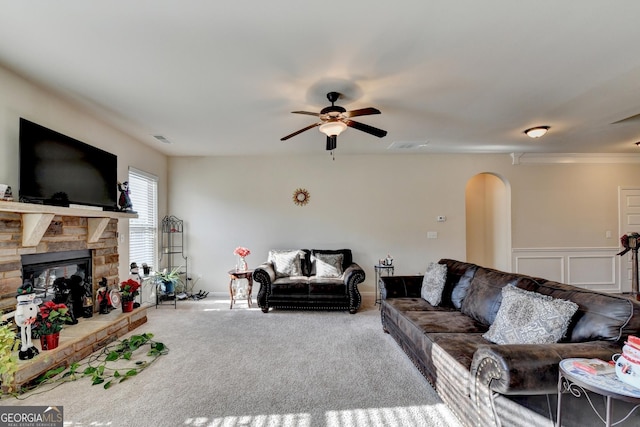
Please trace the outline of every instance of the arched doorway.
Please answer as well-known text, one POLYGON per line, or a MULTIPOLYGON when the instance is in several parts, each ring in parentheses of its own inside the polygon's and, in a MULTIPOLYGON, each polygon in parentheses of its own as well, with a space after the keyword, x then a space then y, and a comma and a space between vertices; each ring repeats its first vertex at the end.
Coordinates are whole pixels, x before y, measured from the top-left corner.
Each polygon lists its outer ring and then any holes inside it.
POLYGON ((481 173, 471 178, 467 183, 465 191, 466 219, 466 261, 504 271, 511 271, 511 241, 510 188, 507 182, 497 175, 490 173, 481 173))

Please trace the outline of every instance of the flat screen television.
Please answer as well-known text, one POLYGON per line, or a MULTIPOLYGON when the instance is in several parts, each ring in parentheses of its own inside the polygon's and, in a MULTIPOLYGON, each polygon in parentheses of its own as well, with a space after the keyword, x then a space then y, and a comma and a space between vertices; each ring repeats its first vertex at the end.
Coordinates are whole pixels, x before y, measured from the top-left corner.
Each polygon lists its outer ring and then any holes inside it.
POLYGON ((19 185, 20 200, 25 202, 65 206, 72 204, 101 207, 106 210, 117 210, 117 156, 22 118, 20 118, 19 141, 20 174, 19 185))

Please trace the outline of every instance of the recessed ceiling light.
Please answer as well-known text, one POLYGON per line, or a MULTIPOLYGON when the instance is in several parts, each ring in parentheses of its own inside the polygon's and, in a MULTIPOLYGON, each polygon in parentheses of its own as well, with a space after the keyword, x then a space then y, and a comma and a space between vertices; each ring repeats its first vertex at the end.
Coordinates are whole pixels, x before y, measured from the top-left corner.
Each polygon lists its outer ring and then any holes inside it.
POLYGON ((547 131, 551 128, 548 126, 540 126, 536 127, 530 128, 524 131, 524 133, 528 136, 532 138, 537 138, 541 137, 547 133, 547 131))

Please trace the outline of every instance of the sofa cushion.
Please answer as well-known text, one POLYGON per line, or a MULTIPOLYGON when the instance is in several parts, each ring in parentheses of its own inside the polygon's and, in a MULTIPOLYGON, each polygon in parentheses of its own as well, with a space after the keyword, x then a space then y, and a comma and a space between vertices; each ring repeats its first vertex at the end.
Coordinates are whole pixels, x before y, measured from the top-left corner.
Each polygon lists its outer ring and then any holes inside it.
POLYGON ((469 374, 475 352, 481 347, 487 345, 486 340, 478 333, 429 333, 428 336, 432 341, 432 347, 439 348, 440 352, 433 351, 434 364, 438 363, 442 365, 441 368, 445 368, 449 370, 456 369, 453 365, 454 361, 463 366, 465 372, 458 372, 459 378, 450 380, 455 382, 459 387, 464 388, 464 393, 468 396, 469 374))
POLYGON ((343 279, 337 278, 320 278, 316 276, 309 279, 309 296, 320 296, 342 298, 346 295, 347 289, 343 279))
POLYGON ((502 302, 495 319, 489 330, 483 337, 488 340, 497 344, 548 344, 558 342, 565 334, 572 317, 579 307, 575 303, 528 291, 512 286, 505 286, 502 290, 502 302))
POLYGON ((428 335, 442 333, 458 333, 462 334, 475 333, 484 333, 488 330, 486 326, 463 314, 458 311, 450 309, 423 311, 409 311, 401 313, 422 331, 428 335))
POLYGON ((307 296, 309 292, 309 279, 304 276, 288 276, 290 277, 277 278, 271 285, 271 295, 281 298, 284 296, 294 298, 301 296, 307 296))
POLYGON ((303 274, 301 266, 301 257, 304 257, 304 252, 300 250, 270 250, 268 254, 268 261, 273 263, 276 276, 278 278, 293 276, 302 276, 303 274))
POLYGON ((301 258, 301 264, 302 274, 305 276, 311 276, 312 263, 311 260, 311 251, 308 249, 302 249, 303 254, 304 254, 301 258))
POLYGON ((446 282, 447 270, 447 266, 444 264, 439 264, 431 262, 428 265, 423 278, 421 292, 421 297, 434 306, 438 306, 441 302, 443 290, 446 282))
POLYGON ((312 258, 315 265, 315 275, 319 278, 337 278, 341 276, 344 270, 342 265, 343 261, 343 254, 339 253, 338 254, 316 253, 312 258))
POLYGON ((447 280, 443 291, 441 305, 460 309, 462 301, 466 295, 470 282, 473 278, 478 266, 470 263, 449 259, 441 259, 438 263, 447 265, 447 280), (457 306, 453 300, 454 296, 453 295, 454 291, 456 292, 457 306), (463 286, 459 289, 458 291, 458 286, 463 286))
POLYGON ((392 298, 384 300, 384 304, 387 305, 392 306, 395 312, 399 312, 403 313, 409 311, 445 311, 450 312, 454 309, 439 306, 437 307, 431 305, 425 300, 421 298, 413 297, 408 297, 406 298, 392 298))
POLYGON ((471 266, 465 270, 464 274, 460 278, 458 282, 453 288, 451 294, 451 303, 455 309, 461 309, 462 303, 466 297, 467 293, 478 267, 476 266, 471 266))
POLYGON ((515 284, 522 276, 514 274, 502 272, 487 268, 479 267, 476 272, 461 306, 461 312, 488 326, 492 324, 494 321, 502 300, 502 288, 509 283, 515 284))

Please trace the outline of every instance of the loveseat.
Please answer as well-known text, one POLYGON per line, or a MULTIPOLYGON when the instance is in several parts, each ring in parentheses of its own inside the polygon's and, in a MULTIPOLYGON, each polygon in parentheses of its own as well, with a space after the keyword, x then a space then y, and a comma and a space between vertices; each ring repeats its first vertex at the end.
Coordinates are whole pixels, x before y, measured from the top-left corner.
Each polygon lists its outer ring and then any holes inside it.
MULTIPOLYGON (((605 294, 525 275, 503 272, 456 260, 442 259, 430 270, 445 271, 440 293, 431 291, 439 300, 432 304, 423 298, 423 281, 427 290, 436 275, 430 273, 426 282, 423 276, 390 276, 381 278, 381 318, 383 330, 392 336, 449 407, 465 426, 552 426, 555 418, 558 381, 558 364, 563 358, 580 357, 611 359, 612 354, 619 353, 627 336, 640 332, 640 304, 624 297, 605 294), (529 333, 542 326, 518 326, 519 321, 527 320, 529 311, 560 303, 566 320, 554 323, 567 329, 557 332, 558 342, 537 343, 549 338, 529 337, 529 333), (530 298, 533 304, 519 302, 513 295, 530 298), (506 337, 507 343, 521 340, 528 343, 496 344, 506 337), (492 324, 507 326, 500 332, 492 324)), ((563 425, 576 426, 602 425, 583 396, 579 398, 569 397, 563 399, 563 425)), ((629 404, 615 401, 614 414, 619 419, 629 408, 629 404)), ((529 319, 535 323, 541 321, 544 330, 546 320, 555 319, 555 315, 542 315, 538 312, 529 319)), ((640 425, 640 415, 637 410, 620 426, 640 425)), ((604 414, 602 398, 590 396, 598 409, 604 414)))
POLYGON ((260 284, 257 300, 259 306, 265 314, 270 308, 303 309, 347 310, 352 314, 356 313, 361 304, 361 296, 357 285, 365 280, 364 270, 353 260, 351 249, 330 250, 312 249, 301 249, 299 250, 271 250, 266 261, 254 270, 253 279, 260 284))

